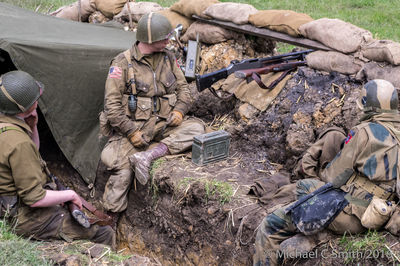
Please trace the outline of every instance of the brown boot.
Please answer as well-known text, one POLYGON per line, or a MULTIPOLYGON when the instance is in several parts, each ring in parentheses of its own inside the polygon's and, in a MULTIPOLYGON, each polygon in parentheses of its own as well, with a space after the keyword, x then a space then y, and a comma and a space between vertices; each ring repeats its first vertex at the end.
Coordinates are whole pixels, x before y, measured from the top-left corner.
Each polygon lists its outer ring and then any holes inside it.
POLYGON ((169 154, 168 147, 164 143, 160 143, 155 147, 146 151, 136 153, 130 156, 129 159, 131 166, 134 170, 135 176, 139 182, 144 185, 148 182, 149 176, 150 166, 152 161, 165 155, 169 154))

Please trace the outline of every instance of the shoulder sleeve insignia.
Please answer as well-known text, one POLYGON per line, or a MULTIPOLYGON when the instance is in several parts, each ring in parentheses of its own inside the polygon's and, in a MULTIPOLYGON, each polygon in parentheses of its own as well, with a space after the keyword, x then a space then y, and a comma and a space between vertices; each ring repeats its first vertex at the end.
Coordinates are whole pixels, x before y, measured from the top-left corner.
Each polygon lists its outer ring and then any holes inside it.
POLYGON ((112 78, 121 79, 122 75, 122 70, 121 68, 116 66, 111 66, 113 67, 110 67, 108 75, 108 78, 112 78))
POLYGON ((345 140, 345 144, 348 144, 349 142, 355 134, 356 133, 352 130, 351 129, 346 139, 345 140))

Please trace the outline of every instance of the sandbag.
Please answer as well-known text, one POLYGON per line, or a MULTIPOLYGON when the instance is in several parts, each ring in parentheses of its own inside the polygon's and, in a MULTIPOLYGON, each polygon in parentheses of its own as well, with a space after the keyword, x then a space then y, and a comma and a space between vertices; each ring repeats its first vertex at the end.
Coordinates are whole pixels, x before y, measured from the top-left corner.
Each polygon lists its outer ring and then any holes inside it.
POLYGON ((89 23, 96 24, 102 24, 106 23, 110 21, 111 20, 104 15, 104 14, 99 11, 95 11, 89 16, 88 21, 89 23))
POLYGON ((224 21, 230 21, 236 24, 248 24, 249 15, 254 14, 259 11, 251 5, 247 4, 244 4, 227 2, 225 3, 217 3, 209 6, 203 13, 203 14, 212 18, 218 19, 224 21))
POLYGON ((203 43, 210 44, 214 44, 222 42, 231 39, 235 39, 236 36, 239 36, 235 32, 225 29, 221 27, 208 24, 197 21, 190 25, 185 34, 181 37, 181 41, 186 42, 189 40, 196 40, 196 35, 199 34, 199 41, 203 43))
POLYGON ((327 51, 317 51, 312 53, 311 53, 306 56, 307 65, 312 68, 324 71, 329 72, 335 71, 344 74, 355 74, 361 70, 363 63, 362 61, 356 59, 352 56, 337 52, 331 51, 325 52, 327 51))
POLYGON ((299 26, 314 20, 308 15, 303 13, 299 13, 289 10, 263 10, 249 16, 249 22, 257 27, 265 27, 272 30, 285 33, 290 35, 296 37, 300 36, 299 26))
POLYGON ((388 81, 392 83, 395 87, 400 88, 400 66, 396 66, 396 67, 390 65, 382 66, 375 62, 372 62, 364 64, 363 68, 357 73, 356 78, 356 79, 360 80, 364 80, 383 79, 388 81))
POLYGON ((98 10, 103 13, 106 17, 111 18, 119 13, 120 13, 124 6, 127 1, 128 0, 95 0, 96 5, 97 9, 98 10))
MULTIPOLYGON (((61 7, 55 11, 49 14, 52 16, 63 18, 75 21, 79 21, 79 5, 78 1, 70 5, 61 7)), ((81 0, 81 11, 80 9, 81 17, 81 21, 83 22, 87 22, 89 17, 96 9, 95 0, 81 0)))
POLYGON ((200 17, 207 18, 211 18, 202 13, 211 5, 220 2, 217 0, 200 0, 202 1, 196 0, 180 0, 180 1, 173 4, 170 8, 171 10, 179 13, 189 18, 192 18, 192 15, 196 15, 200 17))
POLYGON ((390 40, 375 40, 367 44, 361 46, 361 50, 362 56, 368 59, 373 61, 384 62, 388 62, 394 65, 400 65, 400 43, 394 42, 390 40))
POLYGON ((186 31, 190 26, 193 22, 194 21, 176 12, 172 11, 169 9, 166 9, 156 12, 159 13, 165 16, 170 22, 173 28, 175 28, 178 24, 182 24, 183 27, 182 32, 183 33, 187 32, 186 31))
POLYGON ((351 24, 338 19, 321 18, 317 20, 312 21, 300 26, 299 30, 302 35, 310 39, 316 40, 338 51, 345 53, 351 53, 356 51, 360 48, 362 44, 370 42, 372 39, 372 34, 368 31, 351 24))
POLYGON ((124 6, 120 13, 117 15, 113 17, 122 19, 126 21, 129 21, 129 13, 131 13, 132 19, 133 21, 138 22, 141 17, 146 14, 152 12, 156 12, 164 9, 163 8, 163 7, 156 3, 152 2, 127 2, 124 6))

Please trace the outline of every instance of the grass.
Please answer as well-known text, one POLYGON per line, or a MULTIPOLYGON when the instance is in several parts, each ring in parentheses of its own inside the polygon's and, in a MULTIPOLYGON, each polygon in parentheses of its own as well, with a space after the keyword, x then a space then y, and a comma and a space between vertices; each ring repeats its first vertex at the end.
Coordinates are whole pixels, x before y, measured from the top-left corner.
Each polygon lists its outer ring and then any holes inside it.
POLYGON ((158 159, 152 162, 152 163, 150 171, 150 177, 151 181, 150 186, 150 190, 152 194, 152 198, 154 202, 157 201, 159 193, 159 189, 157 185, 156 183, 155 185, 154 179, 153 177, 156 170, 157 169, 165 162, 165 159, 161 158, 158 159))
POLYGON ((0 265, 8 265, 12 266, 17 265, 53 265, 53 263, 43 258, 40 252, 37 248, 42 244, 38 243, 35 243, 14 234, 12 229, 5 220, 0 220, 0 265))
POLYGON ((352 263, 358 261, 362 259, 381 259, 385 258, 390 259, 394 259, 388 250, 385 245, 386 240, 384 235, 378 232, 373 230, 369 230, 366 234, 362 235, 350 236, 344 234, 339 241, 339 246, 344 250, 342 253, 338 252, 338 257, 344 259, 346 263, 352 263))
POLYGON ((228 203, 232 200, 233 194, 233 189, 230 183, 216 180, 213 179, 211 180, 205 178, 201 178, 185 177, 178 183, 178 188, 186 190, 190 184, 195 182, 199 182, 204 185, 205 193, 205 198, 206 202, 212 199, 216 199, 222 204, 228 203))
POLYGON ((233 189, 231 185, 229 183, 221 181, 215 180, 208 180, 205 182, 206 198, 207 201, 212 198, 217 198, 221 204, 224 204, 230 202, 233 196, 233 189))

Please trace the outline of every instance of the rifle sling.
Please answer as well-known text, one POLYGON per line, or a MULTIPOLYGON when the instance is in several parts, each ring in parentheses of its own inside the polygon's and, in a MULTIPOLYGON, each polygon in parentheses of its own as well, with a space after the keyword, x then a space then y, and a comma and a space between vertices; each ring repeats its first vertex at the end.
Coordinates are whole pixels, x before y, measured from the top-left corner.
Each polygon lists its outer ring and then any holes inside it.
MULTIPOLYGON (((101 222, 106 225, 107 225, 111 224, 112 220, 112 218, 99 210, 90 203, 85 200, 84 198, 79 195, 78 195, 80 198, 82 202, 83 207, 84 207, 96 217, 95 219, 89 219, 89 223, 92 224, 101 222)), ((46 162, 41 158, 40 157, 42 166, 43 167, 47 175, 54 181, 55 180, 51 178, 52 175, 48 167, 46 162)))
POLYGON ((285 71, 274 81, 268 86, 263 83, 261 79, 261 77, 257 72, 253 72, 251 76, 252 79, 263 89, 267 89, 272 90, 279 82, 283 80, 283 79, 287 74, 293 70, 293 68, 285 71))
MULTIPOLYGON (((82 200, 82 205, 94 215, 95 215, 97 219, 95 220, 100 221, 108 221, 108 219, 111 223, 111 217, 107 215, 101 211, 99 210, 94 206, 90 203, 88 202, 80 196, 81 202, 82 200)), ((90 220, 92 220, 91 218, 90 220)), ((92 222, 91 223, 92 225, 92 222)))

